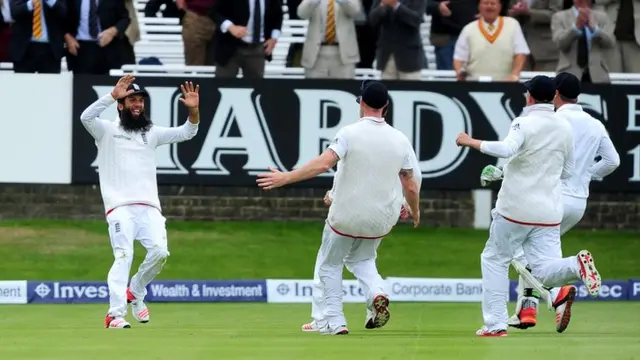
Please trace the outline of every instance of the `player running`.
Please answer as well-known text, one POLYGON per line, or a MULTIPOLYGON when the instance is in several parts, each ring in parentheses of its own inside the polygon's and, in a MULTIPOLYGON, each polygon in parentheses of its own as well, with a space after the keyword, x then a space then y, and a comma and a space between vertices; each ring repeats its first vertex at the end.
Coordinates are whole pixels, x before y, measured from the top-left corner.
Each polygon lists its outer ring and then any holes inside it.
POLYGON ((385 292, 383 280, 376 267, 376 252, 381 241, 397 223, 404 200, 402 189, 407 198, 413 217, 414 228, 418 226, 420 220, 418 187, 412 179, 414 175, 409 141, 404 134, 387 124, 382 116, 384 108, 388 105, 388 95, 386 87, 378 81, 365 81, 362 85, 362 93, 359 99, 361 120, 340 129, 333 142, 323 154, 291 172, 281 172, 271 168, 271 173, 258 175, 257 183, 261 188, 268 190, 311 178, 329 170, 338 163, 338 170, 335 175, 335 197, 330 206, 314 271, 320 298, 314 300, 317 306, 313 323, 321 334, 338 335, 349 334, 342 304, 342 272, 345 265, 359 281, 367 299, 367 305, 371 312, 374 327, 382 327, 388 322, 390 315, 388 307, 389 299, 385 292))
POLYGON ((528 113, 515 119, 505 140, 501 141, 482 141, 474 139, 463 133, 458 136, 457 145, 467 146, 496 157, 511 158, 505 170, 496 205, 492 212, 492 222, 489 233, 489 238, 481 255, 481 263, 484 293, 482 302, 484 326, 476 332, 476 336, 491 337, 507 335, 508 316, 507 305, 509 286, 508 271, 510 262, 519 250, 523 248, 533 275, 547 286, 563 286, 553 299, 555 308, 567 302, 574 287, 565 285, 579 279, 583 280, 591 296, 597 296, 601 285, 601 279, 591 255, 587 250, 582 250, 575 256, 561 258, 560 229, 563 213, 561 180, 571 177, 574 166, 572 129, 569 123, 554 113, 553 101, 556 95, 556 86, 553 79, 545 76, 537 76, 526 83, 528 113))
POLYGON ((131 303, 133 316, 140 323, 149 322, 149 310, 143 301, 147 293, 146 286, 159 274, 169 255, 165 222, 161 209, 157 188, 155 153, 158 146, 185 141, 194 137, 198 131, 199 117, 199 87, 188 82, 181 86, 183 97, 179 99, 189 110, 189 119, 183 126, 168 128, 154 125, 145 115, 144 102, 149 94, 134 83, 135 78, 131 75, 126 75, 119 79, 112 92, 102 97, 88 107, 81 115, 82 124, 96 141, 98 157, 99 181, 106 214, 109 234, 115 260, 108 274, 109 299, 110 305, 105 321, 105 328, 130 328, 130 324, 126 321, 127 303, 131 303), (133 257, 134 239, 138 239, 147 251, 145 258, 127 288, 133 257), (114 122, 98 118, 101 113, 117 101, 119 116, 114 122))
MULTIPOLYGON (((583 217, 589 195, 589 184, 592 179, 599 180, 612 173, 620 164, 620 158, 603 124, 584 111, 581 106, 577 104, 581 89, 581 81, 575 76, 568 73, 560 73, 555 77, 556 93, 554 100, 557 115, 570 123, 573 131, 575 162, 575 167, 572 176, 562 181, 564 213, 560 227, 560 235, 564 234, 573 228, 583 217), (600 161, 594 162, 595 157, 601 157, 600 161)), ((518 286, 518 298, 516 308, 516 314, 509 319, 509 326, 524 329, 535 326, 537 322, 537 313, 540 296, 534 289, 525 286, 525 282, 520 276, 518 286)), ((556 329, 560 334, 567 329, 571 316, 571 307, 576 295, 576 287, 567 287, 566 303, 556 306, 556 329)), ((486 178, 501 179, 501 171, 491 165, 482 170, 486 178)), ((528 264, 521 248, 516 254, 516 259, 523 265, 528 264)), ((559 289, 555 288, 550 291, 553 298, 557 297, 559 289)))

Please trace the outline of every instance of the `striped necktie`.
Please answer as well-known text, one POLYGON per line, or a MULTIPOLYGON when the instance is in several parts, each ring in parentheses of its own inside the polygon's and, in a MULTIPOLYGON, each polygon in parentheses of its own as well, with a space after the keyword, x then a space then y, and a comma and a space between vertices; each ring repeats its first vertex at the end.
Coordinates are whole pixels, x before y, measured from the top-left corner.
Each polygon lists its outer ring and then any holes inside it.
POLYGON ((488 30, 491 32, 493 32, 494 28, 494 25, 491 23, 489 23, 488 26, 488 30))
POLYGON ((334 44, 336 41, 336 35, 335 12, 335 0, 328 0, 328 6, 326 26, 325 35, 325 42, 328 44, 334 44))
POLYGON ((43 36, 42 21, 42 17, 41 15, 42 11, 41 4, 41 0, 36 0, 32 2, 33 6, 33 13, 32 30, 32 34, 35 39, 39 39, 43 36))

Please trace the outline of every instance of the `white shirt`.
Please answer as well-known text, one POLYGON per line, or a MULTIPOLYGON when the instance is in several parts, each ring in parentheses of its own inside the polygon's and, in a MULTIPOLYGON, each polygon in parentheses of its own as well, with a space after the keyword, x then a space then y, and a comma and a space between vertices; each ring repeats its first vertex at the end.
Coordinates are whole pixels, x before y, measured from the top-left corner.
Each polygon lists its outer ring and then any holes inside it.
MULTIPOLYGON (((248 33, 242 40, 247 43, 252 43, 253 39, 253 34, 255 30, 253 28, 253 21, 255 14, 254 0, 230 0, 233 1, 248 1, 249 3, 250 13, 248 21, 246 26, 248 33)), ((261 24, 260 35, 261 42, 265 42, 265 36, 264 32, 265 20, 264 16, 265 12, 265 0, 259 0, 261 13, 259 15, 262 19, 260 23, 261 24)), ((224 20, 219 29, 224 33, 226 33, 231 25, 238 25, 233 23, 229 20, 224 20)), ((282 32, 277 29, 273 29, 270 37, 277 40, 282 32)), ((228 0, 222 0, 225 1, 230 1, 228 0)))
POLYGON ((98 150, 98 163, 100 187, 106 213, 119 206, 135 204, 143 204, 155 207, 161 210, 157 187, 157 180, 155 154, 157 146, 185 141, 195 137, 199 125, 186 122, 183 126, 168 128, 153 125, 147 133, 139 132, 126 132, 119 125, 119 119, 112 121, 97 118, 106 108, 117 101, 109 94, 99 99, 88 107, 81 115, 81 120, 84 126, 95 139, 98 150))
MULTIPOLYGON (((81 3, 79 22, 76 39, 80 41, 96 41, 97 38, 91 37, 89 27, 90 1, 99 1, 97 0, 82 0, 81 3)), ((98 18, 98 32, 100 33, 102 32, 101 25, 98 18)))
MULTIPOLYGON (((470 56, 469 51, 469 43, 468 34, 466 31, 462 31, 455 45, 454 52, 454 60, 466 62, 469 61, 470 56)), ((515 50, 514 55, 519 54, 523 54, 527 55, 530 54, 530 50, 523 34, 521 27, 517 25, 516 29, 516 33, 514 37, 514 48, 515 50)), ((493 30, 489 31, 489 23, 488 23, 482 19, 479 19, 488 33, 492 34, 498 29, 499 17, 490 24, 493 26, 493 30)))
POLYGON ((496 211, 506 219, 518 223, 537 226, 555 226, 561 222, 563 215, 562 186, 561 179, 570 178, 574 167, 573 148, 573 135, 571 126, 566 120, 555 114, 553 104, 539 104, 530 107, 527 115, 514 119, 507 137, 502 141, 483 141, 480 148, 483 153, 502 158, 510 158, 508 165, 504 169, 504 176, 496 204, 496 211))
POLYGON ((13 23, 13 20, 11 16, 10 7, 10 0, 4 0, 2 1, 2 5, 0 8, 0 13, 4 19, 5 23, 13 23))
POLYGON ((620 165, 620 158, 603 124, 584 111, 580 105, 574 104, 568 104, 561 106, 555 113, 569 122, 572 126, 574 142, 575 166, 572 176, 563 180, 563 194, 585 199, 589 197, 589 185, 592 178, 601 179, 613 172, 620 165), (596 163, 594 159, 600 155, 601 160, 596 163))
POLYGON ((354 238, 375 239, 383 237, 388 234, 398 221, 404 199, 400 182, 399 174, 402 169, 412 169, 410 143, 406 136, 379 118, 366 117, 355 123, 346 126, 339 130, 329 149, 333 150, 340 159, 334 181, 334 199, 329 209, 327 224, 338 234, 354 238))

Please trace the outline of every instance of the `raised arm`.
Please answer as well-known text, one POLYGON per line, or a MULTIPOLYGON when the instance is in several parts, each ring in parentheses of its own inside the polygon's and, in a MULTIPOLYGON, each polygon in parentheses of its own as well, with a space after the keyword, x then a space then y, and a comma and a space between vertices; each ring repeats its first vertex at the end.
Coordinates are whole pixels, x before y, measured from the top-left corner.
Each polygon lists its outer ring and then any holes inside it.
POLYGON ((553 41, 561 51, 568 51, 572 45, 575 40, 581 35, 582 31, 577 28, 573 26, 567 28, 563 22, 563 16, 565 16, 565 11, 561 11, 552 15, 551 23, 552 39, 553 41))
POLYGON ((98 118, 101 113, 110 106, 116 102, 116 100, 111 93, 110 93, 100 98, 84 110, 80 117, 81 122, 85 128, 91 135, 94 139, 99 140, 104 136, 107 121, 98 118))
POLYGON ((423 21, 424 16, 426 12, 427 2, 426 0, 414 0, 408 2, 406 4, 398 2, 395 8, 395 18, 401 22, 413 28, 419 28, 423 21))
POLYGON ((369 13, 369 18, 371 26, 375 27, 379 25, 383 20, 391 15, 392 10, 390 7, 383 5, 381 1, 377 0, 373 0, 374 4, 371 9, 369 13))
POLYGON ((197 134, 200 116, 199 113, 199 85, 194 85, 192 82, 188 81, 183 85, 181 85, 181 90, 183 94, 183 97, 179 99, 187 108, 189 112, 189 117, 187 122, 181 126, 177 127, 154 127, 154 131, 157 137, 157 146, 161 146, 161 145, 186 141, 191 139, 197 134))

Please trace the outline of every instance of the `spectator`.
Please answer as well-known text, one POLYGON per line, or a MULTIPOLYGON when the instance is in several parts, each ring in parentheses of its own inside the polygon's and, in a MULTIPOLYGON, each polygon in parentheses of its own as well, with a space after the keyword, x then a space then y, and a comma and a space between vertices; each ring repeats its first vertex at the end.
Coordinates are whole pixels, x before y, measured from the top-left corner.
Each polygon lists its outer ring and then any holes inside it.
POLYGON ((421 70, 427 66, 426 58, 420 29, 426 10, 426 0, 381 0, 375 3, 369 15, 370 22, 374 27, 380 25, 380 35, 377 46, 376 67, 382 71, 382 80, 398 79, 405 80, 419 80, 421 70))
POLYGON ((360 13, 362 7, 359 0, 303 0, 297 10, 299 17, 303 19, 309 19, 307 34, 304 45, 301 65, 305 68, 305 78, 331 78, 350 79, 354 78, 356 65, 360 60, 354 17, 360 13))
POLYGON ((452 2, 448 0, 428 0, 427 7, 427 14, 432 16, 431 24, 430 43, 435 47, 436 67, 439 70, 453 70, 453 55, 456 42, 460 33, 465 26, 476 19, 477 9, 477 0, 455 0, 452 2))
POLYGON ((362 11, 363 19, 356 18, 356 30, 359 52, 361 60, 356 67, 358 68, 371 69, 375 60, 377 43, 379 31, 379 26, 372 26, 366 14, 369 14, 375 0, 362 0, 362 11))
POLYGON ((215 76, 225 78, 236 77, 241 68, 245 78, 264 78, 265 58, 271 62, 273 50, 281 33, 283 18, 282 4, 281 0, 235 0, 216 1, 214 8, 214 19, 220 30, 218 34, 214 39, 214 52, 216 63, 216 72, 215 76))
POLYGON ((13 70, 18 73, 61 73, 61 60, 64 53, 63 24, 67 15, 67 8, 65 0, 10 0, 10 9, 14 22, 11 27, 11 35, 9 51, 13 62, 13 70))
MULTIPOLYGON (((210 66, 214 66, 214 46, 213 41, 216 30, 216 27, 212 17, 213 8, 216 0, 181 0, 177 4, 178 8, 184 10, 185 13, 182 19, 182 32, 185 60, 186 65, 197 66, 202 66, 206 65, 210 66)), ((218 2, 226 3, 231 2, 242 1, 244 0, 217 0, 218 2)))
MULTIPOLYGON (((184 15, 184 11, 178 8, 178 0, 149 0, 146 4, 144 10, 145 17, 152 18, 157 17, 163 4, 164 8, 161 12, 162 18, 178 18, 181 24, 184 15)), ((181 7, 185 7, 184 0, 179 0, 181 7)))
POLYGON ((614 35, 616 40, 616 44, 608 59, 608 64, 611 72, 640 73, 640 0, 624 0, 620 1, 606 0, 599 0, 592 5, 594 10, 605 12, 614 26, 614 35))
MULTIPOLYGON (((289 46, 286 63, 286 67, 301 67, 301 61, 302 55, 303 43, 299 42, 292 42, 289 46)), ((297 13, 297 9, 301 2, 301 0, 286 0, 287 12, 289 20, 301 20, 297 13)))
POLYGON ((0 0, 0 62, 10 62, 9 49, 9 45, 11 30, 11 24, 13 21, 11 17, 9 5, 9 0, 0 0))
POLYGON ((135 49, 135 43, 140 40, 140 31, 139 24, 137 16, 137 11, 134 4, 135 0, 125 0, 125 6, 129 15, 130 23, 128 27, 125 32, 126 41, 122 41, 122 64, 136 64, 135 49))
POLYGON ((111 69, 120 69, 123 63, 122 57, 123 42, 128 41, 125 35, 126 30, 130 24, 129 14, 125 5, 125 0, 100 0, 100 5, 97 4, 97 0, 68 0, 69 15, 65 37, 67 48, 67 63, 70 70, 77 74, 84 74, 107 75, 111 69))
POLYGON ((586 83, 610 83, 608 64, 606 64, 607 56, 615 45, 614 28, 613 24, 604 12, 591 10, 591 0, 574 0, 574 7, 554 14, 552 18, 551 28, 553 36, 553 40, 560 50, 559 61, 556 72, 567 72, 571 73, 586 83))
POLYGON ((458 80, 477 80, 481 77, 489 77, 494 81, 518 81, 528 55, 530 51, 518 21, 510 17, 499 16, 501 9, 501 3, 497 0, 480 0, 479 7, 479 19, 470 23, 463 29, 457 42, 454 53, 454 67, 458 80))
POLYGON ((554 72, 556 68, 558 60, 558 51, 556 47, 552 45, 552 36, 550 27, 552 14, 562 10, 563 4, 563 0, 518 0, 510 9, 508 14, 516 19, 520 20, 525 38, 530 48, 531 52, 529 64, 528 68, 534 71, 549 72, 554 72))

